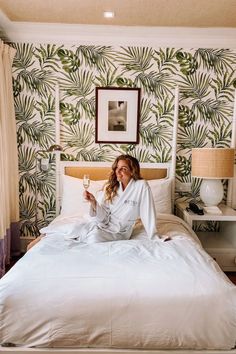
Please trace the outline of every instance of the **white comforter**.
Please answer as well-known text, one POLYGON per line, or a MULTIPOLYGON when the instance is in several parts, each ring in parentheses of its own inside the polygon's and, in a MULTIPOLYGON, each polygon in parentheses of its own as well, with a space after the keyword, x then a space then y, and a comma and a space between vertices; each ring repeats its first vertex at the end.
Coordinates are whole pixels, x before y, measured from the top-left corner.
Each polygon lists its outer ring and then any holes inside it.
MULTIPOLYGON (((172 236, 172 241, 148 241, 142 228, 137 226, 133 240, 108 242, 87 245, 71 240, 64 240, 65 227, 60 234, 52 234, 46 237, 30 250, 0 281, 0 343, 12 343, 16 345, 52 347, 142 348, 151 349, 158 348, 230 349, 235 346, 236 332, 236 287, 229 281, 210 256, 206 254, 199 243, 190 236, 191 231, 186 229, 182 221, 176 217, 159 215, 159 233, 172 236)), ((71 220, 58 218, 54 226, 65 224, 71 220)))

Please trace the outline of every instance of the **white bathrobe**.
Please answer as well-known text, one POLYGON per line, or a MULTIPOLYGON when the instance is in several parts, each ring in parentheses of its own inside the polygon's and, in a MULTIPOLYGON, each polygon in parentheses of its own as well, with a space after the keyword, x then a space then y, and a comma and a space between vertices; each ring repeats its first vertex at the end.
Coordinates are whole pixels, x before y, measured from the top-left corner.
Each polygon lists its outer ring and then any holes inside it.
POLYGON ((117 195, 111 203, 104 200, 104 191, 100 192, 97 198, 97 204, 96 211, 90 210, 90 214, 94 220, 80 225, 80 229, 78 237, 79 241, 88 243, 121 240, 129 239, 132 233, 133 227, 137 219, 140 217, 147 234, 150 239, 158 238, 156 226, 156 216, 153 198, 149 185, 145 180, 136 180, 131 179, 125 190, 122 189, 122 185, 119 186, 117 195))

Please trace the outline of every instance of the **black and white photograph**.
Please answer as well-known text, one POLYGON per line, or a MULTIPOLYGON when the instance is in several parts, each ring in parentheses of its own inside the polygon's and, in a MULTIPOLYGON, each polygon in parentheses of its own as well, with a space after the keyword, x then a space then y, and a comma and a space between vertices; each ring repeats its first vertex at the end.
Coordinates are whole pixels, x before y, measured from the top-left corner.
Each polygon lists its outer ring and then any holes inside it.
POLYGON ((108 104, 108 130, 111 131, 126 131, 127 123, 127 101, 109 101, 108 104))
POLYGON ((129 143, 138 144, 138 133, 140 110, 140 88, 127 88, 105 87, 96 87, 96 143, 129 143))

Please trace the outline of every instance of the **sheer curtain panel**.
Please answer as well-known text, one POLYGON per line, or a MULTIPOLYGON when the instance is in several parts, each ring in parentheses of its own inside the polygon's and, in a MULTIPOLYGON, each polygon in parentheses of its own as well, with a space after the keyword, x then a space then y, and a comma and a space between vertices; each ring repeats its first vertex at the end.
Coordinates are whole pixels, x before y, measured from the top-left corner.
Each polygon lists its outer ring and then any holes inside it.
POLYGON ((17 144, 16 126, 13 95, 12 80, 12 64, 15 53, 15 49, 4 43, 0 39, 0 277, 4 275, 6 266, 10 261, 10 257, 11 253, 20 253, 19 222, 19 199, 18 176, 18 167, 17 144))

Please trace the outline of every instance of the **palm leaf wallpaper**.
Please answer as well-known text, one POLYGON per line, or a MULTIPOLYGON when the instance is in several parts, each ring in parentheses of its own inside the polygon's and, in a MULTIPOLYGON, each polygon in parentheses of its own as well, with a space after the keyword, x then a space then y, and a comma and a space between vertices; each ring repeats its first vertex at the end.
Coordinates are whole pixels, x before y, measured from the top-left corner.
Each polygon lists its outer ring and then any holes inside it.
MULTIPOLYGON (((45 150, 55 142, 55 86, 58 82, 60 89, 61 140, 64 150, 62 158, 66 160, 95 161, 112 161, 120 153, 128 153, 138 158, 140 162, 165 162, 171 159, 173 117, 174 109, 174 89, 177 84, 180 90, 178 140, 177 157, 177 179, 181 182, 191 182, 191 148, 196 147, 230 147, 234 95, 236 84, 236 51, 224 49, 187 49, 140 47, 119 47, 90 45, 72 46, 45 44, 13 43, 17 51, 13 65, 13 80, 18 140, 20 180, 20 205, 22 225, 22 235, 37 235, 39 229, 55 217, 55 171, 54 156, 46 153, 35 153, 39 150, 45 150), (128 144, 95 144, 95 90, 97 86, 130 87, 141 87, 140 143, 136 145, 128 144), (40 169, 41 158, 50 158, 50 167, 46 172, 40 169), (36 201, 36 188, 38 197, 36 201)), ((196 180, 192 185, 192 195, 197 197, 200 183, 196 180)))

